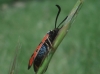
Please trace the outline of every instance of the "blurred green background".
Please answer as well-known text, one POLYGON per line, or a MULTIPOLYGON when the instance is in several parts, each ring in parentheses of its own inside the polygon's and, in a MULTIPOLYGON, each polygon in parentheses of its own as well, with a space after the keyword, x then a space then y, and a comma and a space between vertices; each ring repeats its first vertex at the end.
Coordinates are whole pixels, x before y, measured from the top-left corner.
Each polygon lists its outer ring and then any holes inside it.
MULTIPOLYGON (((58 22, 59 23, 67 16, 73 7, 77 0, 35 0, 31 1, 17 0, 1 0, 0 3, 0 74, 7 74, 9 73, 9 69, 11 66, 12 61, 14 56, 14 54, 16 47, 18 44, 18 40, 19 40, 21 45, 21 49, 18 57, 17 64, 17 68, 16 70, 17 74, 34 74, 34 72, 32 68, 29 70, 27 70, 28 62, 31 55, 36 47, 40 42, 44 35, 50 30, 54 28, 54 24, 56 15, 58 10, 57 9, 56 4, 60 5, 62 9, 61 13, 59 17, 58 22)), ((83 5, 75 21, 72 25, 68 33, 58 48, 58 49, 54 55, 45 74, 100 74, 100 0, 85 0, 83 5)))

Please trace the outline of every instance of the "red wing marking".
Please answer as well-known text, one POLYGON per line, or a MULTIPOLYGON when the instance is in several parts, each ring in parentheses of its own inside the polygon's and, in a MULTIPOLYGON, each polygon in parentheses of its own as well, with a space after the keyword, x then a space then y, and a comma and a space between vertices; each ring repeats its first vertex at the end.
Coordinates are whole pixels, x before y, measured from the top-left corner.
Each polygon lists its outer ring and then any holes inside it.
POLYGON ((48 32, 44 37, 41 42, 37 47, 31 57, 29 61, 28 68, 29 70, 32 65, 40 49, 44 43, 45 41, 49 36, 48 32))

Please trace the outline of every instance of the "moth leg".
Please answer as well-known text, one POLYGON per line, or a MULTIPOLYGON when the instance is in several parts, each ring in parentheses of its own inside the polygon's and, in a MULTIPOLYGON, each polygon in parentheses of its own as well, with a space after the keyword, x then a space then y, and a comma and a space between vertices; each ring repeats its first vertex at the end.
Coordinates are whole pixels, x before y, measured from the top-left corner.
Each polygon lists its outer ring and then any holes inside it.
POLYGON ((52 44, 49 38, 47 38, 48 42, 49 42, 51 47, 52 47, 52 44))

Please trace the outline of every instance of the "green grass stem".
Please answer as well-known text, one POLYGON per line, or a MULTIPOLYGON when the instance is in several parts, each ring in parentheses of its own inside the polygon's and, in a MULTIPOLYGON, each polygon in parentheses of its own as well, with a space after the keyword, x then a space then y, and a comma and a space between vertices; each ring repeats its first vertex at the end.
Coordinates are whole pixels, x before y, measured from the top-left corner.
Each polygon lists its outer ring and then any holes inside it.
POLYGON ((51 49, 51 51, 47 57, 45 59, 43 63, 39 69, 37 73, 38 74, 43 74, 47 68, 51 59, 57 48, 61 42, 64 38, 66 34, 67 34, 70 27, 75 17, 83 2, 83 0, 78 0, 71 12, 68 16, 68 17, 64 23, 64 25, 59 32, 56 38, 53 43, 53 45, 51 49))
POLYGON ((9 74, 16 74, 16 69, 18 57, 20 48, 21 48, 19 40, 18 41, 18 45, 16 47, 14 56, 11 66, 9 74))

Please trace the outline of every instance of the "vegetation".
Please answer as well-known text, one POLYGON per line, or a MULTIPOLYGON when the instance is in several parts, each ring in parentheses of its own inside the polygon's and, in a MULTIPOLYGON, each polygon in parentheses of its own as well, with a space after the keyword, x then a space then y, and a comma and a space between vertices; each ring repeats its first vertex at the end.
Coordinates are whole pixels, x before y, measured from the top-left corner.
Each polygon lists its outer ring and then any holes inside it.
MULTIPOLYGON (((13 52, 15 51, 18 40, 20 40, 21 48, 20 55, 19 53, 17 64, 17 73, 20 74, 31 74, 33 73, 33 69, 31 67, 31 70, 27 70, 28 62, 31 55, 35 48, 39 43, 43 37, 46 33, 48 31, 54 28, 54 23, 57 12, 57 8, 54 6, 57 4, 61 5, 62 11, 60 15, 58 23, 60 23, 66 15, 68 15, 70 11, 76 2, 77 0, 71 1, 73 0, 62 0, 64 1, 58 0, 53 1, 47 0, 46 2, 46 0, 42 2, 36 1, 28 2, 23 4, 23 6, 14 6, 6 5, 8 6, 4 9, 1 5, 0 10, 0 74, 7 74, 9 71, 9 69, 15 53, 13 52)), ((46 74, 99 74, 100 72, 100 53, 99 55, 100 49, 100 37, 99 33, 100 31, 100 27, 99 22, 100 24, 99 18, 100 20, 99 13, 100 13, 99 8, 99 0, 93 1, 95 0, 89 0, 85 1, 81 11, 80 12, 74 23, 72 25, 69 31, 69 32, 60 45, 54 55, 52 59, 46 72, 46 74)))

